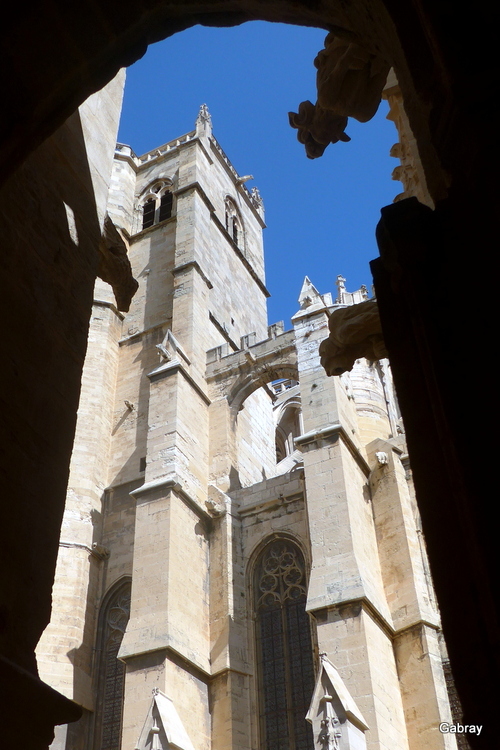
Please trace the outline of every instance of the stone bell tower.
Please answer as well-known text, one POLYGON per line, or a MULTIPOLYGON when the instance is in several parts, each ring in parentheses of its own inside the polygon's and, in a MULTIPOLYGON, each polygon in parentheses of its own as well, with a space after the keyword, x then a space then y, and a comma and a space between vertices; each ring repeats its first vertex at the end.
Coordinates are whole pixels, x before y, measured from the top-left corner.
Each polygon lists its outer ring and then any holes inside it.
POLYGON ((208 108, 202 105, 192 131, 139 157, 127 145, 117 144, 107 211, 124 240, 139 288, 126 316, 116 310, 110 287, 97 282, 54 597, 54 617, 40 644, 39 661, 43 677, 85 707, 83 721, 59 730, 53 750, 314 750, 317 746, 377 750, 452 750, 454 742, 438 732, 439 722, 449 718, 438 645, 439 623, 412 497, 410 472, 388 363, 360 360, 341 378, 327 378, 317 348, 327 334, 331 312, 367 300, 367 289, 347 293, 344 278, 338 277, 338 295, 321 294, 306 277, 290 331, 281 322, 268 327, 262 239, 264 207, 258 190, 245 187, 251 176, 239 176, 215 138, 208 108))
MULTIPOLYGON (((121 339, 116 401, 117 415, 127 401, 134 405, 121 430, 116 433, 110 495, 145 472, 139 487, 128 489, 136 505, 133 552, 130 619, 118 654, 127 666, 122 741, 127 748, 137 741, 137 723, 144 720, 154 687, 174 698, 180 715, 191 715, 189 734, 196 747, 204 746, 210 738, 208 677, 211 673, 210 558, 210 531, 214 493, 262 477, 262 467, 269 472, 274 462, 272 410, 269 393, 258 394, 253 411, 259 410, 260 430, 267 438, 238 465, 225 445, 224 415, 215 414, 205 375, 207 351, 217 346, 229 352, 241 350, 243 343, 267 339, 266 298, 262 248, 263 208, 257 191, 249 192, 212 135, 210 115, 205 105, 201 106, 194 131, 137 159, 126 146, 117 153, 116 189, 112 188, 112 218, 131 234, 130 257, 140 287, 125 323, 125 334, 121 339), (120 183, 126 185, 135 179, 134 202, 125 214, 120 203, 120 183)), ((250 408, 244 418, 251 423, 257 418, 250 408)))

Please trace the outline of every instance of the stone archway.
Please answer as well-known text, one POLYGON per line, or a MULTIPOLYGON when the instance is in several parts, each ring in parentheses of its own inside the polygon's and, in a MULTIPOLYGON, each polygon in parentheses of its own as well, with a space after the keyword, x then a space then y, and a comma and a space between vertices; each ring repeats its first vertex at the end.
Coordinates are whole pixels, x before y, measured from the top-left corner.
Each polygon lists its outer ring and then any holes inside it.
MULTIPOLYGON (((52 16, 44 14, 44 5, 34 3, 31 16, 37 19, 36 45, 28 43, 22 51, 23 64, 6 70, 4 85, 5 97, 10 101, 13 117, 7 118, 0 132, 2 143, 0 154, 1 174, 7 174, 35 147, 61 124, 78 105, 116 75, 120 67, 128 66, 144 55, 148 45, 196 24, 211 26, 234 26, 250 20, 263 20, 322 28, 332 31, 342 39, 362 45, 395 67, 408 107, 410 119, 418 140, 426 144, 421 157, 435 173, 439 163, 431 153, 431 140, 421 116, 419 92, 415 88, 396 25, 398 18, 391 20, 391 11, 382 0, 356 0, 349 5, 333 0, 314 5, 306 2, 247 0, 184 2, 167 3, 161 0, 151 3, 105 3, 98 18, 95 3, 80 3, 78 13, 69 13, 57 2, 53 4, 52 16), (52 60, 54 49, 58 49, 58 56, 65 61, 64 70, 55 64, 40 66, 39 59, 52 60), (30 71, 37 69, 37 79, 30 79, 30 71), (414 102, 415 117, 411 116, 414 102)), ((419 53, 430 45, 415 14, 411 18, 412 44, 420 44, 419 53)), ((26 37, 26 24, 23 16, 14 14, 8 33, 9 38, 26 37)), ((434 197, 442 195, 444 186, 434 181, 434 197)))

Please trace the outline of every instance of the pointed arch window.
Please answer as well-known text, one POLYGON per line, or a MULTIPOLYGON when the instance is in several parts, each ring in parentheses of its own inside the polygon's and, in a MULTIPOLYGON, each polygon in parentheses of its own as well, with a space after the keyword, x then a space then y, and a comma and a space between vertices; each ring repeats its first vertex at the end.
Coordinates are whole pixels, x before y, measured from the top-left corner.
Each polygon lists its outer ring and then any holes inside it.
POLYGON ((225 201, 225 223, 226 229, 236 245, 241 249, 243 244, 243 225, 237 208, 232 198, 228 196, 225 201))
POLYGON ((131 580, 121 582, 110 591, 103 603, 99 619, 98 646, 99 662, 96 709, 95 739, 94 746, 95 750, 120 750, 125 676, 125 664, 117 658, 119 650, 130 614, 131 588, 131 580))
POLYGON ((279 538, 269 543, 259 555, 254 572, 254 590, 255 594, 257 671, 259 683, 259 718, 261 750, 315 750, 311 727, 305 718, 314 688, 314 673, 310 621, 305 609, 306 599, 306 575, 304 558, 298 546, 289 539, 279 538))
POLYGON ((147 190, 140 201, 142 205, 142 228, 143 230, 172 217, 174 206, 174 199, 171 180, 162 180, 147 188, 147 190))
POLYGON ((160 201, 159 218, 160 222, 165 220, 171 218, 172 214, 173 198, 172 192, 167 191, 162 194, 160 201))
POLYGON ((142 228, 144 229, 149 227, 154 224, 156 205, 156 201, 152 198, 144 203, 143 209, 143 213, 142 228))

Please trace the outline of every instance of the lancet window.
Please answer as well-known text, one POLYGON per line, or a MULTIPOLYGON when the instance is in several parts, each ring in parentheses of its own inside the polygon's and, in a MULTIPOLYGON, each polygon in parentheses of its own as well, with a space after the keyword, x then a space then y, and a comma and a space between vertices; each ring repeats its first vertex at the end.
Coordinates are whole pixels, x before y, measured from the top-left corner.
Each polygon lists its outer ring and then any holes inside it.
POLYGON ((159 216, 159 221, 166 220, 172 216, 173 196, 170 191, 167 191, 162 194, 160 201, 159 216))
POLYGON ((143 210, 143 219, 142 228, 144 229, 153 225, 154 224, 156 205, 156 201, 152 198, 144 203, 143 210))
POLYGON ((243 225, 237 208, 233 200, 229 197, 227 197, 225 203, 225 226, 227 231, 237 246, 243 249, 243 225))
POLYGON ((94 750, 120 750, 121 742, 122 720, 125 674, 125 664, 117 658, 119 650, 130 614, 131 586, 130 579, 119 583, 108 595, 104 601, 100 612, 98 646, 99 666, 96 707, 95 739, 94 750))
POLYGON ((259 700, 260 750, 314 750, 313 734, 310 725, 305 719, 314 689, 314 673, 310 621, 305 609, 306 599, 306 574, 304 558, 300 549, 292 540, 279 538, 269 543, 261 553, 257 561, 254 574, 254 603, 256 615, 256 648, 259 700))
POLYGON ((173 215, 173 195, 170 182, 161 181, 151 186, 147 191, 141 202, 142 208, 142 229, 145 229, 155 224, 168 219, 173 215))

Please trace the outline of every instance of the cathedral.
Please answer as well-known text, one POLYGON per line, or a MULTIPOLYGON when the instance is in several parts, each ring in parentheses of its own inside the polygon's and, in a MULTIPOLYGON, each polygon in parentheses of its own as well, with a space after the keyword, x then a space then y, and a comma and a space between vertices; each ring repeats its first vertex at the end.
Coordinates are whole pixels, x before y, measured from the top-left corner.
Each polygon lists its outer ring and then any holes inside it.
MULTIPOLYGON (((290 332, 266 331, 256 299, 251 317, 229 312, 232 287, 216 279, 227 267, 212 260, 233 237, 231 284, 245 272, 260 279, 253 211, 236 179, 214 187, 219 157, 210 138, 180 139, 170 153, 179 155, 178 173, 151 175, 152 194, 141 193, 163 150, 140 164, 132 154, 123 161, 123 201, 107 206, 119 110, 116 78, 154 43, 197 25, 230 27, 255 20, 321 28, 329 35, 317 58, 317 102, 301 102, 290 120, 311 158, 341 139, 349 117, 367 123, 385 86, 385 71, 393 68, 400 91, 388 93, 393 119, 408 130, 406 142, 395 146, 405 190, 399 201, 383 208, 375 231, 380 255, 370 263, 383 338, 398 396, 419 512, 450 662, 466 725, 482 727, 467 739, 473 750, 491 750, 498 742, 499 621, 497 529, 493 519, 498 472, 485 449, 493 426, 491 390, 469 376, 490 359, 497 298, 492 294, 463 295, 467 279, 491 280, 498 236, 497 124, 495 77, 498 65, 495 6, 480 2, 465 14, 444 0, 323 0, 319 3, 291 0, 79 0, 11 4, 0 32, 0 73, 5 104, 0 114, 0 208, 2 353, 0 467, 3 501, 0 505, 0 719, 2 747, 47 750, 57 732, 58 747, 102 746, 100 705, 107 705, 106 725, 122 726, 122 746, 230 746, 244 721, 242 742, 258 747, 272 731, 270 684, 285 686, 286 706, 297 682, 291 674, 290 645, 283 645, 285 679, 268 678, 264 623, 272 603, 256 594, 265 570, 281 582, 268 590, 278 606, 285 574, 270 570, 273 540, 263 532, 254 545, 246 535, 247 491, 295 473, 274 474, 251 443, 253 409, 269 410, 280 381, 300 384, 302 422, 275 435, 279 456, 305 473, 301 494, 308 531, 287 531, 286 495, 266 498, 280 506, 283 520, 272 522, 297 584, 297 607, 304 587, 315 685, 306 715, 317 748, 357 741, 390 749, 436 742, 441 661, 434 648, 437 617, 425 606, 418 518, 404 511, 407 488, 398 469, 408 461, 390 443, 403 437, 385 428, 369 439, 352 369, 350 393, 342 376, 319 380, 302 358, 321 318, 317 293, 306 284, 295 323, 297 372, 277 370, 255 390, 248 364, 290 332), (150 295, 160 279, 137 255, 149 235, 152 260, 159 237, 175 229, 176 245, 164 289, 175 289, 175 297, 150 295), (126 244, 143 292, 122 321, 136 286, 127 263, 126 244), (215 578, 217 539, 233 552, 216 560, 233 569, 215 578), (181 210, 192 196, 196 222, 181 226, 181 210), (198 264, 212 290, 191 260, 200 242, 208 253, 198 264), (190 147, 197 150, 191 178, 183 169, 190 147), (95 286, 96 276, 114 287, 115 300, 95 286), (175 392, 167 405, 154 395, 167 386, 175 392), (86 350, 87 356, 76 444, 73 448, 86 350), (202 354, 229 344, 202 368, 202 354), (196 300, 196 317, 175 311, 196 300), (356 484, 371 486, 363 507, 356 484), (241 371, 234 381, 230 365, 239 356, 241 371), (215 304, 216 287, 227 297, 227 305, 215 304), (190 512, 198 518, 194 527, 179 520, 190 512), (122 368, 134 345, 141 355, 122 368), (139 217, 126 218, 128 199, 139 217), (202 172, 212 158, 210 181, 202 172)), ((302 648, 301 682, 311 690, 309 648, 302 648)), ((325 250, 322 277, 332 279, 341 271, 325 250)), ((324 297, 330 320, 349 309, 324 297)), ((299 729, 279 729, 291 747, 299 729)), ((289 634, 272 642, 290 644, 289 634)), ((245 306, 252 286, 245 282, 245 306)))
POLYGON ((52 618, 38 645, 37 658, 41 679, 84 708, 80 721, 56 727, 55 750, 455 750, 455 739, 438 728, 451 720, 443 662, 446 657, 413 487, 402 421, 387 360, 356 359, 350 372, 327 378, 318 350, 333 312, 370 299, 366 287, 351 293, 339 275, 335 294, 320 292, 306 276, 290 326, 267 322, 263 246, 264 204, 257 187, 249 191, 215 138, 208 108, 202 105, 192 131, 140 157, 123 143, 116 146, 106 214, 117 243, 125 243, 138 288, 126 313, 118 311, 111 286, 97 279, 52 601, 52 618))

